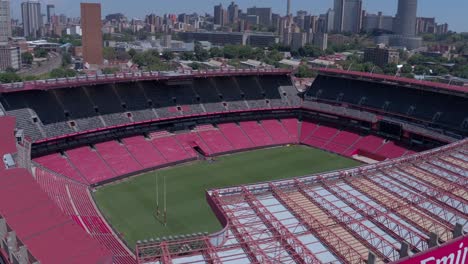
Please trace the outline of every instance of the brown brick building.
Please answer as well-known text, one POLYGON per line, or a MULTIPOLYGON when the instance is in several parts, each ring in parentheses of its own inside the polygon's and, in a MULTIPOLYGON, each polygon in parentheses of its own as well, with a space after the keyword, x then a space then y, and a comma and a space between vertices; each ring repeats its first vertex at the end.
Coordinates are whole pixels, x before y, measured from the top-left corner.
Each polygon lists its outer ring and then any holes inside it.
POLYGON ((81 3, 81 17, 82 37, 83 57, 84 61, 90 64, 99 65, 103 64, 103 47, 102 32, 101 9, 101 5, 97 3, 81 3))

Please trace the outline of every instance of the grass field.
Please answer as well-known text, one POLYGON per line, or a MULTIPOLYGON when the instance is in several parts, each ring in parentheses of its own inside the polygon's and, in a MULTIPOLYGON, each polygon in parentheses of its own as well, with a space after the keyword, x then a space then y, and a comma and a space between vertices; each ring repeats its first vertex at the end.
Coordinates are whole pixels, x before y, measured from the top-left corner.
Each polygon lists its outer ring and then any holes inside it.
POLYGON ((154 217, 156 194, 156 172, 151 172, 121 183, 106 186, 101 188, 94 194, 99 207, 110 222, 125 238, 129 245, 134 246, 137 240, 163 236, 201 232, 213 232, 221 230, 221 226, 212 212, 205 199, 205 190, 215 188, 288 178, 337 169, 351 167, 358 165, 356 161, 316 149, 300 146, 292 146, 279 148, 266 149, 219 157, 212 163, 202 161, 157 171, 161 183, 162 175, 166 175, 167 189, 168 224, 165 228, 154 217))

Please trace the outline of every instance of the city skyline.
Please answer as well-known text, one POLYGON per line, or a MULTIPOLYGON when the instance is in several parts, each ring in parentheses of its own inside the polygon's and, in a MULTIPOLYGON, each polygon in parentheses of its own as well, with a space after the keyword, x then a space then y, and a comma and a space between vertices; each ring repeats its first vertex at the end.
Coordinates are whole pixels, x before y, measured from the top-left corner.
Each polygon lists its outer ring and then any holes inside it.
MULTIPOLYGON (((130 18, 143 18, 146 14, 153 13, 159 14, 170 13, 190 13, 197 12, 201 14, 207 13, 212 14, 214 5, 221 4, 226 7, 232 2, 228 0, 224 1, 216 0, 202 0, 194 2, 189 2, 183 1, 183 4, 173 3, 165 3, 163 8, 158 8, 158 1, 155 1, 154 8, 148 7, 147 2, 143 0, 134 0, 130 9, 127 5, 128 2, 118 2, 107 0, 102 0, 98 1, 88 1, 103 3, 103 8, 102 15, 119 12, 123 13, 130 18)), ((447 0, 443 2, 435 0, 426 0, 418 5, 418 17, 435 17, 439 23, 448 23, 451 30, 459 32, 468 32, 468 24, 463 22, 464 10, 468 10, 468 2, 461 2, 458 0, 447 0)), ((333 7, 333 0, 326 0, 320 1, 312 7, 309 0, 291 0, 291 10, 294 15, 299 10, 304 10, 314 14, 324 13, 328 9, 333 7)), ((363 0, 363 9, 370 13, 375 13, 382 10, 384 14, 391 15, 396 15, 398 0, 363 0)), ((272 7, 274 13, 278 13, 282 15, 286 15, 287 0, 282 1, 260 0, 255 1, 249 0, 239 0, 235 1, 239 6, 239 8, 245 11, 249 7, 255 6, 260 7, 272 7)), ((71 0, 42 0, 40 4, 56 4, 56 14, 62 13, 68 16, 79 16, 79 2, 71 0)), ((11 0, 12 18, 20 19, 20 5, 23 0, 11 0)))

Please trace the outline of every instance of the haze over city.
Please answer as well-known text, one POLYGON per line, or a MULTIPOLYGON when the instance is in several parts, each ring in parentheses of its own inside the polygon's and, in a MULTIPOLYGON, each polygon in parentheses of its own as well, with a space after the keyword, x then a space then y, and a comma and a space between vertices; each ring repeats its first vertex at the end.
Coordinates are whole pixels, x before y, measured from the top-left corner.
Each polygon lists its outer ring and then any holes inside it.
MULTIPOLYGON (((230 4, 231 0, 199 0, 195 1, 187 0, 166 1, 160 0, 151 1, 145 0, 122 1, 108 0, 103 0, 99 1, 88 1, 102 3, 102 15, 119 12, 123 13, 129 17, 137 17, 142 18, 147 14, 153 12, 158 14, 171 13, 189 13, 193 12, 204 13, 212 13, 212 7, 220 3, 227 7, 230 4)), ((435 0, 424 0, 419 3, 418 10, 418 16, 425 17, 436 17, 440 23, 448 23, 451 30, 459 32, 468 32, 468 19, 466 19, 466 10, 468 10, 468 1, 460 0, 447 0, 443 1, 435 0)), ((292 0, 292 11, 305 10, 315 14, 323 13, 329 8, 333 8, 333 0, 292 0)), ((369 12, 375 13, 381 11, 387 15, 394 15, 397 8, 397 1, 381 0, 365 0, 363 3, 363 9, 369 12)), ((242 10, 255 5, 258 7, 272 7, 274 13, 285 14, 286 1, 274 0, 240 0, 236 2, 242 10)), ((62 13, 68 16, 79 16, 79 1, 73 0, 41 0, 41 4, 56 4, 56 13, 62 13)), ((23 0, 11 0, 13 17, 20 18, 20 4, 23 0)))

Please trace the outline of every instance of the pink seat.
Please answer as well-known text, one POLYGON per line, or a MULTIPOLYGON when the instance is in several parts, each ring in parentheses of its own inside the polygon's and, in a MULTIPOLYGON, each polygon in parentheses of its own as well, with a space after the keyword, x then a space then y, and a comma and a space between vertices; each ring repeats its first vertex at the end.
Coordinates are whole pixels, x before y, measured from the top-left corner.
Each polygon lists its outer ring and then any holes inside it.
POLYGON ((245 135, 244 131, 240 129, 240 127, 233 123, 228 123, 224 124, 221 124, 218 126, 220 130, 224 135, 234 148, 235 150, 246 149, 251 148, 255 146, 250 139, 245 135))
POLYGON ((146 140, 143 136, 137 136, 128 138, 122 140, 125 144, 125 145, 134 158, 145 168, 149 168, 158 166, 162 165, 168 162, 161 154, 153 145, 150 141, 146 140))
POLYGON ((241 129, 244 131, 254 144, 255 146, 259 147, 271 145, 275 144, 273 140, 270 135, 267 134, 267 133, 259 123, 255 121, 249 121, 245 122, 241 122, 240 125, 241 129))

